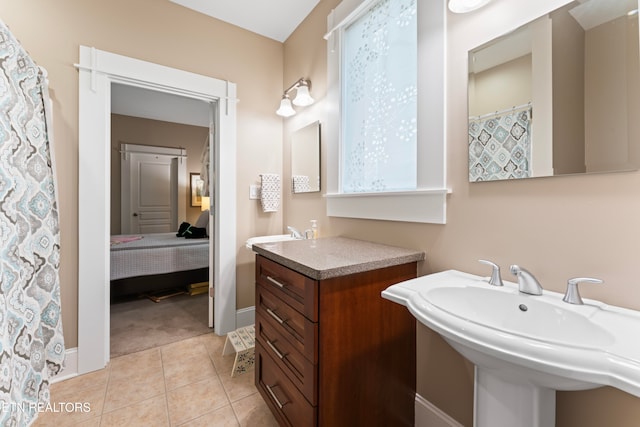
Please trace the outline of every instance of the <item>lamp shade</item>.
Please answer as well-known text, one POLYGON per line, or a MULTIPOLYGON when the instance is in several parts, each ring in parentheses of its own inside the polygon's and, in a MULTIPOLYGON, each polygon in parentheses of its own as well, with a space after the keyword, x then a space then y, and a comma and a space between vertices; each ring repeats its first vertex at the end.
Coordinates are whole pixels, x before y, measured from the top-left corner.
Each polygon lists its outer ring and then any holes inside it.
POLYGON ((201 199, 201 211, 205 211, 210 209, 210 197, 207 196, 203 196, 201 199))
POLYGON ((296 113, 294 109, 292 107, 291 101, 287 95, 286 95, 282 98, 279 109, 276 112, 277 115, 284 117, 288 117, 293 115, 296 113))
POLYGON ((448 6, 451 11, 455 13, 466 13, 478 9, 487 4, 492 0, 449 0, 448 6))
POLYGON ((298 86, 296 96, 293 101, 293 104, 297 106, 308 106, 314 103, 314 99, 310 95, 309 88, 306 84, 298 86))

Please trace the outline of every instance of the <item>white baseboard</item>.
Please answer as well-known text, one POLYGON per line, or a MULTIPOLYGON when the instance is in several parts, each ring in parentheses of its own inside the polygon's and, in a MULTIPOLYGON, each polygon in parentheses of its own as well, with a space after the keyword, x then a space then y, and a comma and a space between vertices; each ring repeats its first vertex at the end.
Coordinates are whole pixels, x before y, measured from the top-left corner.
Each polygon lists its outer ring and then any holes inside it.
POLYGON ((77 347, 75 348, 66 349, 65 354, 65 366, 61 372, 58 375, 51 379, 51 383, 56 383, 67 379, 72 378, 78 375, 78 351, 77 347))
POLYGON ((462 425, 431 403, 418 394, 416 392, 415 403, 415 427, 463 427, 462 425))
POLYGON ((240 309, 236 311, 236 328, 244 327, 250 325, 255 324, 255 306, 251 306, 246 308, 240 309))

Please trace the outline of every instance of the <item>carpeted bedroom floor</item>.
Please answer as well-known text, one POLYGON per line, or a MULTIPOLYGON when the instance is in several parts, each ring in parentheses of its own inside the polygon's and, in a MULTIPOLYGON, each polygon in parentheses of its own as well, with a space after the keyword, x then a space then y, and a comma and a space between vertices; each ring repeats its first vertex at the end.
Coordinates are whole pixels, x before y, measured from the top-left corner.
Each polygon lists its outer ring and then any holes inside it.
POLYGON ((208 326, 208 299, 206 294, 192 296, 185 294, 165 299, 157 303, 145 298, 140 298, 111 304, 110 311, 111 315, 110 324, 111 335, 110 340, 110 353, 112 358, 164 345, 206 333, 212 331, 208 326))

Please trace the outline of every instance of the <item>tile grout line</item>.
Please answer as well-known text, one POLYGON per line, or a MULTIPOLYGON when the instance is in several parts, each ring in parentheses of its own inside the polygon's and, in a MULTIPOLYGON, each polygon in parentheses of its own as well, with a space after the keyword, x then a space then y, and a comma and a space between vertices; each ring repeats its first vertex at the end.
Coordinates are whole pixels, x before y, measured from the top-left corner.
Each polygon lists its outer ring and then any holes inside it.
MULTIPOLYGON (((225 384, 221 377, 220 373, 213 359, 212 354, 208 352, 210 360, 216 371, 218 378, 229 403, 231 409, 237 422, 238 426, 241 426, 241 422, 238 416, 236 409, 233 404, 233 402, 225 384)), ((223 357, 225 356, 220 356, 223 357)))
POLYGON ((203 343, 201 343, 205 349, 207 353, 208 358, 214 370, 217 379, 227 399, 228 405, 231 409, 239 427, 240 422, 233 407, 232 401, 221 377, 221 372, 218 368, 213 358, 213 348, 211 352, 210 352, 208 347, 203 343))
POLYGON ((106 404, 107 395, 107 391, 110 383, 111 377, 111 362, 109 361, 107 365, 104 369, 108 370, 107 371, 107 378, 105 384, 105 386, 103 392, 103 398, 102 407, 99 416, 99 426, 101 426, 103 421, 103 417, 106 404))
POLYGON ((157 348, 159 349, 161 363, 163 380, 164 384, 164 394, 166 411, 167 425, 171 427, 172 423, 171 422, 171 416, 168 401, 168 389, 165 372, 165 364, 164 357, 162 349, 165 346, 161 346, 157 348))

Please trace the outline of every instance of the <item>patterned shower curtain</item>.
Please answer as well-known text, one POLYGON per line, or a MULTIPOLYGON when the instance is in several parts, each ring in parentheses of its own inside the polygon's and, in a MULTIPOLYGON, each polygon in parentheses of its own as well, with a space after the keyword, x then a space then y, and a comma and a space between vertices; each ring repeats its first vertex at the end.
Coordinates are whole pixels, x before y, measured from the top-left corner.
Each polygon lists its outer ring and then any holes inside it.
POLYGON ((507 112, 501 115, 493 115, 488 118, 469 118, 469 180, 473 182, 477 181, 498 180, 531 177, 531 141, 530 134, 532 111, 531 107, 524 110, 507 112))
POLYGON ((10 32, 4 23, 0 22, 0 426, 28 426, 34 421, 40 411, 45 410, 49 402, 49 380, 63 368, 64 352, 60 304, 59 259, 60 252, 57 196, 51 144, 50 107, 46 77, 10 32))

